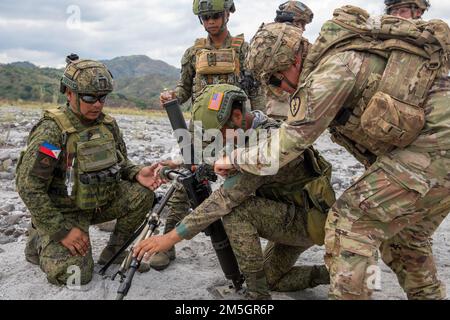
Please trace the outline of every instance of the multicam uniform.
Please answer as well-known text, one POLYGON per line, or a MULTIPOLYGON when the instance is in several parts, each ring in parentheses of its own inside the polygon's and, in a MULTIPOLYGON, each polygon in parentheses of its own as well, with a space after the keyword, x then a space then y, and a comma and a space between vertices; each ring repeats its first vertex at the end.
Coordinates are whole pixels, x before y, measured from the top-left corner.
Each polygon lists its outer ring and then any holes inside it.
POLYGON ((77 266, 81 271, 81 284, 87 284, 92 278, 94 264, 91 249, 86 256, 72 256, 69 250, 59 242, 67 236, 71 229, 77 227, 88 235, 89 226, 117 219, 117 223, 110 240, 110 245, 121 245, 127 240, 144 219, 151 208, 154 196, 152 192, 140 185, 134 178, 142 167, 134 165, 128 160, 126 147, 116 122, 112 117, 103 114, 96 120, 88 124, 80 120, 68 106, 46 111, 43 117, 30 133, 28 144, 19 161, 16 180, 18 192, 31 213, 33 228, 30 232, 26 253, 27 258, 34 254, 38 256, 40 267, 45 272, 50 283, 64 286, 70 274, 68 267, 77 266))
MULTIPOLYGON (((305 154, 285 167, 276 176, 264 177, 243 173, 227 178, 223 185, 190 214, 181 221, 176 228, 178 235, 185 239, 191 239, 217 220, 223 218, 225 228, 242 272, 244 273, 249 291, 256 297, 268 296, 268 288, 278 291, 294 291, 312 287, 328 282, 328 275, 325 268, 308 266, 293 267, 300 254, 315 244, 322 245, 324 236, 324 225, 328 209, 335 201, 334 192, 330 185, 331 167, 313 148, 309 148, 305 154), (260 242, 260 236, 270 241, 263 255, 260 242)), ((259 111, 254 111, 253 130, 267 130, 279 127, 279 122, 272 120, 259 111)), ((199 115, 194 111, 194 119, 207 121, 205 116, 199 115)), ((206 95, 212 91, 205 91, 206 95)))
MULTIPOLYGON (((243 34, 233 37, 229 34, 220 48, 216 48, 211 41, 210 37, 197 39, 194 45, 186 50, 181 61, 182 66, 180 79, 175 90, 178 100, 182 103, 186 102, 190 97, 193 103, 205 86, 220 83, 225 83, 240 86, 241 74, 244 65, 245 57, 248 51, 248 43, 245 42, 243 34)), ((250 101, 253 109, 259 109, 261 105, 261 98, 257 91, 253 97, 252 95, 250 101)))
MULTIPOLYGON (((381 246, 383 259, 397 275, 398 280, 410 299, 442 299, 446 294, 444 286, 438 279, 429 239, 450 210, 450 111, 448 107, 450 95, 450 81, 448 77, 449 30, 447 25, 439 20, 432 23, 416 22, 388 16, 373 24, 381 30, 398 32, 395 40, 385 42, 373 40, 370 47, 358 36, 360 40, 352 43, 349 30, 356 30, 370 18, 364 10, 353 7, 344 7, 335 11, 335 18, 324 25, 320 36, 308 55, 297 93, 293 94, 289 120, 281 126, 279 157, 282 166, 293 160, 317 139, 326 128, 330 128, 333 138, 367 166, 367 172, 343 194, 330 211, 326 227, 326 262, 329 268, 331 280, 330 298, 369 298, 371 293, 368 282, 368 267, 377 263, 377 251, 381 246), (399 40, 413 30, 418 30, 413 36, 433 47, 431 57, 418 48, 399 40), (349 36, 341 48, 337 39, 349 36), (440 38, 437 42, 426 29, 440 38), (386 49, 391 45, 392 52, 386 49)), ((259 163, 255 165, 243 164, 236 165, 243 171, 258 174, 265 165, 259 163)), ((239 150, 233 157, 237 160, 255 150, 239 150)), ((261 154, 270 149, 270 142, 260 147, 261 154)))
MULTIPOLYGON (((274 22, 286 23, 290 23, 299 28, 299 37, 303 34, 306 25, 312 22, 314 15, 310 8, 303 3, 298 1, 287 1, 279 6, 279 10, 277 10, 277 15, 274 22)), ((290 95, 278 88, 271 86, 263 85, 266 99, 266 106, 265 113, 270 117, 274 119, 285 120, 288 118, 290 95)), ((292 37, 296 37, 293 34, 292 37)))

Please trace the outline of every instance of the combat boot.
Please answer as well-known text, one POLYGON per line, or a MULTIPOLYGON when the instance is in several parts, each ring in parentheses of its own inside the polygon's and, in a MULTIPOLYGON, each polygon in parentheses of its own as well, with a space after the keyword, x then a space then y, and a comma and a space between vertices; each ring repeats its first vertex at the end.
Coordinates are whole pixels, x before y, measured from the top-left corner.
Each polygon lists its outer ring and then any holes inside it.
POLYGON ((272 300, 269 290, 266 277, 264 271, 252 273, 244 273, 245 281, 247 286, 247 290, 245 292, 245 298, 249 300, 272 300))
MULTIPOLYGON (((153 268, 158 271, 161 271, 167 268, 174 259, 176 258, 175 247, 172 248, 165 252, 159 252, 155 254, 146 262, 144 266, 141 265, 143 269, 148 267, 148 269, 153 268)), ((166 221, 166 222, 163 234, 167 234, 174 229, 177 222, 168 220, 170 221, 166 221)), ((178 218, 174 220, 178 220, 178 218)))
POLYGON ((39 265, 39 260, 38 245, 39 237, 37 232, 35 228, 30 228, 28 231, 28 237, 25 249, 24 251, 26 260, 31 263, 37 265, 39 265))
POLYGON ((325 285, 330 284, 330 278, 329 273, 325 265, 321 265, 317 266, 313 266, 313 270, 311 274, 311 288, 315 287, 319 285, 325 285))
MULTIPOLYGON (((129 238, 122 235, 117 235, 113 233, 110 237, 110 238, 107 245, 103 250, 100 255, 98 262, 98 264, 103 265, 105 265, 119 250, 122 246, 128 239, 129 238)), ((113 264, 121 264, 122 262, 126 257, 128 253, 128 251, 126 250, 120 254, 113 262, 113 264)))
POLYGON ((172 248, 165 252, 159 252, 153 255, 149 260, 147 264, 148 264, 148 268, 153 268, 156 270, 160 271, 166 269, 175 258, 176 258, 175 247, 172 247, 172 248))

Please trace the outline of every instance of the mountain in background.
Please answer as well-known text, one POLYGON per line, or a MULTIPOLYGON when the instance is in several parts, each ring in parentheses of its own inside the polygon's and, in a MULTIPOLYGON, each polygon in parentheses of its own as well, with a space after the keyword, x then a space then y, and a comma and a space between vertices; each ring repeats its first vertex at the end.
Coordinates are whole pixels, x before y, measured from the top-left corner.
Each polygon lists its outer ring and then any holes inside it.
MULTIPOLYGON (((179 77, 180 70, 162 61, 154 60, 146 56, 139 55, 116 58, 102 61, 111 71, 115 80, 115 90, 108 99, 107 105, 113 107, 135 107, 143 109, 159 109, 159 95, 162 90, 175 87, 179 77)), ((59 83, 63 70, 52 68, 40 68, 29 62, 15 62, 8 64, 0 64, 0 99, 29 101, 59 104, 66 102, 64 96, 59 93, 59 83)))
POLYGON ((160 60, 154 60, 144 55, 133 55, 135 56, 118 57, 111 60, 104 60, 102 61, 110 70, 116 79, 142 77, 150 75, 158 75, 167 76, 178 79, 180 70, 160 60))

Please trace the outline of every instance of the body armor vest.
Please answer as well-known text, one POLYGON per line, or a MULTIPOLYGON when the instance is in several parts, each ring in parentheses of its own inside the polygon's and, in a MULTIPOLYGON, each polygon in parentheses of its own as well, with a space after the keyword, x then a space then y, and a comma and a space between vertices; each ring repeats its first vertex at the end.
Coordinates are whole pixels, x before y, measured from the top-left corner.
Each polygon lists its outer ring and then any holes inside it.
POLYGON ((207 44, 207 39, 203 38, 197 39, 195 44, 196 54, 196 65, 195 63, 196 74, 194 80, 193 96, 194 100, 206 85, 225 83, 238 86, 241 79, 241 65, 239 57, 240 57, 241 49, 245 41, 243 36, 238 36, 231 39, 231 48, 221 49, 211 49, 207 44))
POLYGON ((116 140, 113 125, 114 120, 110 116, 106 116, 98 124, 87 127, 70 119, 67 109, 59 108, 44 111, 44 118, 51 119, 57 123, 63 134, 62 145, 62 158, 58 169, 59 173, 55 176, 49 189, 49 193, 53 201, 64 206, 75 204, 79 209, 86 210, 95 209, 107 204, 117 196, 118 184, 120 180, 120 162, 125 159, 116 148, 116 140))
POLYGON ((448 72, 450 52, 450 38, 448 25, 438 19, 429 22, 408 20, 399 17, 387 16, 371 18, 363 9, 351 6, 346 6, 335 11, 333 19, 325 23, 318 39, 311 49, 305 62, 301 82, 327 57, 341 52, 353 50, 367 53, 364 59, 355 86, 355 94, 351 95, 343 108, 331 125, 332 140, 343 146, 359 160, 367 166, 371 165, 377 157, 398 148, 404 148, 416 139, 425 125, 424 103, 436 78, 448 72))

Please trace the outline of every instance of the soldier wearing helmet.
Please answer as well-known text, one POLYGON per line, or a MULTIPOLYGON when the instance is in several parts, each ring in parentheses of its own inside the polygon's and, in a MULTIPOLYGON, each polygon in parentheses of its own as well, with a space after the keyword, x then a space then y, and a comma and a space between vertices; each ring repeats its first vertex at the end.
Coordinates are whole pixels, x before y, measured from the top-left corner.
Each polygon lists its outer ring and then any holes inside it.
POLYGON ((67 106, 46 110, 43 116, 32 130, 28 138, 27 148, 22 152, 17 168, 16 184, 19 194, 31 213, 32 223, 25 251, 26 260, 41 267, 46 274, 49 282, 56 285, 64 285, 71 274, 69 267, 76 266, 80 268, 80 283, 85 284, 91 281, 94 265, 89 235, 89 226, 117 219, 115 229, 106 247, 102 252, 98 262, 102 264, 106 263, 129 238, 142 222, 152 205, 154 197, 153 190, 158 187, 158 181, 153 178, 153 168, 135 165, 128 159, 126 146, 116 121, 110 116, 102 112, 108 94, 113 91, 113 79, 111 74, 103 64, 97 61, 80 59, 75 55, 70 55, 61 82, 61 92, 67 96, 67 106))
MULTIPOLYGON (((193 12, 198 18, 208 34, 207 38, 201 38, 196 40, 194 45, 186 50, 181 61, 182 66, 180 79, 175 90, 161 93, 161 104, 177 98, 181 105, 190 99, 193 103, 206 85, 225 83, 244 87, 243 80, 248 78, 243 76, 245 72, 244 66, 245 56, 248 50, 248 46, 243 35, 233 36, 229 33, 227 25, 231 13, 235 12, 236 8, 233 0, 193 0, 193 12)), ((169 202, 170 212, 166 221, 165 232, 169 232, 189 211, 187 196, 184 191, 177 191, 169 202)), ((175 257, 175 250, 171 248, 170 252, 161 252, 153 256, 150 260, 151 266, 158 270, 165 269, 175 257)), ((266 104, 258 86, 252 86, 249 90, 251 109, 260 109, 266 104)))
POLYGON ((285 28, 262 29, 252 40, 247 63, 261 82, 276 86, 291 94, 291 100, 288 120, 282 124, 278 133, 256 147, 240 148, 215 163, 215 171, 223 174, 230 170, 263 175, 266 164, 276 159, 280 164, 280 170, 309 147, 328 129, 333 142, 342 146, 366 167, 364 174, 345 191, 329 211, 325 229, 325 262, 330 273, 330 299, 370 299, 374 289, 371 275, 378 266, 379 256, 396 274, 400 285, 410 299, 426 300, 447 298, 445 286, 439 279, 434 258, 431 238, 450 210, 450 108, 450 80, 448 76, 450 53, 450 27, 443 20, 419 21, 408 19, 394 19, 390 15, 373 17, 363 9, 353 6, 344 6, 335 10, 332 18, 323 25, 318 39, 309 49, 306 58, 301 53, 302 43, 286 34, 285 28), (435 54, 422 54, 427 51, 435 54))
MULTIPOLYGON (((324 227, 327 209, 334 203, 334 193, 330 184, 331 166, 311 147, 304 158, 298 158, 275 176, 263 177, 246 174, 239 174, 228 177, 224 184, 196 209, 182 220, 174 230, 162 236, 153 237, 138 244, 135 248, 136 255, 152 254, 156 252, 164 251, 184 239, 191 239, 213 222, 222 218, 227 233, 240 267, 246 279, 247 288, 246 297, 252 299, 266 299, 270 297, 269 290, 280 291, 297 291, 328 283, 328 272, 324 266, 294 266, 300 254, 315 244, 323 245, 324 227), (262 254, 260 236, 270 241, 262 254)), ((280 124, 264 115, 261 111, 250 111, 245 107, 247 98, 243 90, 233 85, 220 84, 206 87, 197 98, 193 107, 193 120, 202 125, 202 130, 216 130, 216 142, 222 137, 232 133, 235 137, 238 129, 245 130, 247 134, 278 128, 280 124)))
POLYGON ((420 19, 425 12, 431 7, 429 0, 385 0, 386 10, 386 14, 402 17, 408 19, 420 19))
POLYGON ((314 17, 314 15, 311 9, 303 3, 299 1, 287 1, 279 6, 279 10, 276 11, 276 15, 275 22, 285 23, 287 22, 291 23, 300 28, 304 31, 307 24, 311 23, 314 17))
MULTIPOLYGON (((302 37, 304 30, 291 23, 271 23, 269 24, 263 24, 258 32, 256 38, 252 41, 264 41, 264 37, 267 36, 270 30, 284 30, 283 45, 289 48, 297 50, 303 49, 304 55, 306 55, 309 44, 307 40, 302 37)), ((265 90, 266 98, 266 114, 274 119, 280 120, 284 120, 287 118, 289 111, 289 93, 283 91, 280 87, 269 84, 267 81, 260 81, 265 90)), ((286 55, 281 55, 274 58, 279 60, 267 59, 262 54, 259 58, 266 61, 266 63, 262 64, 253 63, 245 65, 247 69, 252 70, 255 75, 261 74, 261 66, 268 68, 275 66, 281 68, 291 60, 286 60, 286 55), (285 60, 283 65, 283 59, 285 60)), ((249 55, 253 55, 256 53, 256 49, 249 50, 249 55)), ((284 50, 288 52, 291 50, 284 50)), ((287 3, 284 7, 288 5, 287 3)))

